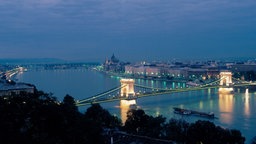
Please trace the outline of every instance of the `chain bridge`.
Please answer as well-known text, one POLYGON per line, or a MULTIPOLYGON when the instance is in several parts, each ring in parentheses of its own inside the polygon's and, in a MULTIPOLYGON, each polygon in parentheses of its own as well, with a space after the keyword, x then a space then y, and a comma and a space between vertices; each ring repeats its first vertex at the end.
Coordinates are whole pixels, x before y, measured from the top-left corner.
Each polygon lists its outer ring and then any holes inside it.
POLYGON ((116 101, 121 100, 125 100, 126 103, 131 104, 136 104, 136 99, 143 97, 153 96, 157 96, 167 94, 177 93, 181 92, 194 91, 213 88, 219 88, 219 92, 230 93, 228 92, 233 92, 233 87, 238 87, 255 86, 256 82, 250 82, 237 79, 232 77, 232 73, 230 72, 221 72, 220 74, 220 78, 217 80, 210 82, 206 84, 195 86, 187 86, 184 88, 167 88, 151 87, 143 85, 135 84, 135 83, 134 79, 121 79, 120 81, 121 85, 106 91, 87 98, 80 100, 79 99, 76 103, 77 106, 82 106, 95 103, 100 103, 116 101))

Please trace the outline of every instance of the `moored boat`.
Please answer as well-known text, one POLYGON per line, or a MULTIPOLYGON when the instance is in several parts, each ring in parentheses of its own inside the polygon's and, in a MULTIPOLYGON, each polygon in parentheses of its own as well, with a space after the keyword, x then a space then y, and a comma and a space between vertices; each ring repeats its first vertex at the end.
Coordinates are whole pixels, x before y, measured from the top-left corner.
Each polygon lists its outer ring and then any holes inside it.
POLYGON ((193 115, 205 117, 210 118, 215 118, 215 116, 213 112, 205 113, 207 112, 202 112, 191 110, 185 109, 174 107, 173 110, 174 108, 174 113, 178 114, 187 115, 193 115))
POLYGON ((189 110, 178 108, 174 107, 176 108, 172 108, 174 109, 174 113, 185 115, 190 115, 191 113, 191 111, 189 110))

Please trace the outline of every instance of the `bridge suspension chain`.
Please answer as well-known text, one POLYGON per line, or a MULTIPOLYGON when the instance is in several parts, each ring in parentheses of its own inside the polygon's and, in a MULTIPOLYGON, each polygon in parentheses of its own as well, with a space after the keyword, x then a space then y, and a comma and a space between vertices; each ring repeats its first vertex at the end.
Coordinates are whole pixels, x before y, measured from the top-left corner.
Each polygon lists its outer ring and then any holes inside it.
POLYGON ((81 104, 82 103, 87 102, 94 99, 105 96, 105 95, 113 92, 122 88, 123 87, 127 86, 125 85, 123 86, 121 86, 113 88, 107 91, 94 96, 90 97, 89 98, 78 101, 77 104, 81 104))
POLYGON ((117 101, 125 98, 116 98, 114 99, 109 99, 97 101, 91 102, 86 101, 86 102, 81 103, 77 103, 76 106, 83 106, 88 105, 94 103, 103 103, 117 101))
POLYGON ((203 87, 208 86, 217 82, 219 82, 223 79, 227 77, 223 77, 223 78, 217 80, 206 84, 205 85, 197 86, 199 87, 203 87))
MULTIPOLYGON (((179 88, 173 89, 163 88, 159 88, 142 85, 136 84, 133 85, 140 88, 144 88, 152 91, 150 91, 150 92, 138 94, 137 97, 143 97, 156 95, 171 94, 171 93, 184 92, 190 91, 201 90, 210 88, 214 88, 221 87, 221 86, 215 83, 222 81, 221 80, 228 78, 224 76, 217 80, 206 84, 193 87, 179 88), (154 91, 155 90, 157 91, 154 91)), ((86 105, 92 103, 98 103, 109 102, 118 100, 125 99, 117 96, 109 98, 109 97, 104 98, 104 96, 105 96, 116 91, 121 89, 128 85, 122 85, 117 87, 116 87, 109 90, 88 98, 86 99, 81 100, 76 103, 78 105, 76 106, 81 106, 86 105)), ((244 81, 233 77, 231 78, 237 81, 242 83, 238 84, 231 85, 234 86, 239 86, 256 85, 256 82, 252 83, 253 82, 244 81)))
POLYGON ((168 89, 158 88, 152 87, 141 85, 135 84, 133 85, 139 87, 143 88, 155 90, 159 90, 168 91, 169 90, 170 91, 172 89, 168 89))

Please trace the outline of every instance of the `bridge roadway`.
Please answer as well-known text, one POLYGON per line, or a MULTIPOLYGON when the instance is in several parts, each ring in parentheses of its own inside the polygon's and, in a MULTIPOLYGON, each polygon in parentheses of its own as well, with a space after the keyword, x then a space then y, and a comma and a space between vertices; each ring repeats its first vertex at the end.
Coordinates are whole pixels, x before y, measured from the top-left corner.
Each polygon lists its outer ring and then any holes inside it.
POLYGON ((17 68, 15 68, 5 72, 2 72, 1 75, 5 75, 6 79, 9 79, 14 75, 21 71, 21 68, 19 67, 17 68))
MULTIPOLYGON (((135 88, 137 87, 142 88, 149 90, 152 90, 149 92, 143 91, 142 93, 140 92, 135 92, 135 96, 130 97, 121 97, 119 93, 119 91, 122 87, 121 86, 117 87, 114 88, 107 91, 83 100, 77 101, 76 105, 78 106, 82 106, 87 105, 94 103, 102 103, 111 102, 119 100, 128 100, 140 98, 145 97, 162 95, 167 94, 182 92, 193 91, 201 90, 206 89, 217 88, 222 87, 224 86, 216 85, 217 84, 213 85, 213 84, 221 80, 219 80, 200 86, 184 88, 170 89, 155 88, 134 84, 135 88), (112 93, 117 93, 111 96, 110 96, 112 93)), ((238 87, 251 86, 256 85, 256 82, 248 82, 235 79, 236 80, 240 83, 233 84, 232 87, 238 87)))

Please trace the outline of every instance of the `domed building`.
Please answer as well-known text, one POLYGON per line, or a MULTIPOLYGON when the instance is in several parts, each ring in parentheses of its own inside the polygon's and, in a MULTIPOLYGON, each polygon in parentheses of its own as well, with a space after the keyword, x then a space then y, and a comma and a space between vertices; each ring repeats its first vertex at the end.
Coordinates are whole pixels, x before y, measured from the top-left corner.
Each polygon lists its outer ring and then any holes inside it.
POLYGON ((111 58, 111 62, 114 63, 119 63, 119 60, 115 57, 114 53, 111 58))
POLYGON ((120 62, 118 58, 116 58, 114 54, 113 54, 109 60, 107 57, 103 65, 105 71, 116 72, 116 73, 120 73, 124 72, 124 65, 126 65, 122 62, 120 62))

